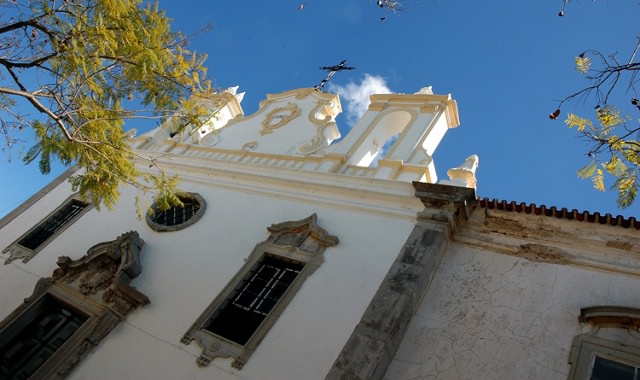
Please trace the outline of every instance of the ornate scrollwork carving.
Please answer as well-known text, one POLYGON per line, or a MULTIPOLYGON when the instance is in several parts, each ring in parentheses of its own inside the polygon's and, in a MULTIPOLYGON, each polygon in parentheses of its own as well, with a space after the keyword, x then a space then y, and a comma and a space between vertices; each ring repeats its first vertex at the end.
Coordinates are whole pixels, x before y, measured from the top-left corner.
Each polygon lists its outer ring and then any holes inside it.
POLYGON ((147 298, 132 287, 128 286, 129 281, 138 276, 142 270, 140 259, 140 253, 144 242, 139 236, 137 232, 129 232, 122 235, 115 240, 98 244, 89 249, 85 256, 77 260, 72 260, 66 256, 59 257, 57 264, 60 267, 53 272, 52 280, 67 284, 85 295, 93 295, 104 290, 102 301, 120 311, 127 313, 139 306, 150 302, 147 298))
POLYGON ((273 132, 273 130, 280 128, 299 116, 301 112, 301 110, 296 104, 292 103, 288 103, 287 106, 275 108, 268 113, 262 123, 262 128, 259 134, 264 135, 269 134, 273 132))
POLYGON ((58 258, 58 267, 49 278, 40 279, 36 285, 32 295, 24 300, 22 304, 0 323, 0 330, 11 329, 17 321, 21 323, 30 318, 28 312, 31 308, 41 304, 46 297, 58 300, 83 313, 87 318, 74 334, 33 373, 32 378, 50 378, 54 379, 66 377, 77 364, 81 360, 112 330, 134 309, 149 302, 148 298, 129 284, 131 280, 139 275, 142 270, 140 255, 144 242, 135 231, 124 234, 112 241, 98 244, 91 248, 83 258, 73 260, 65 256, 58 258), (89 297, 93 302, 86 302, 89 297))
POLYGON ((309 121, 310 121, 317 126, 316 135, 310 139, 310 140, 299 145, 297 149, 300 154, 309 154, 314 153, 323 148, 328 146, 330 142, 340 137, 340 134, 337 126, 334 120, 339 112, 337 105, 332 101, 326 101, 320 103, 314 107, 308 116, 309 121))

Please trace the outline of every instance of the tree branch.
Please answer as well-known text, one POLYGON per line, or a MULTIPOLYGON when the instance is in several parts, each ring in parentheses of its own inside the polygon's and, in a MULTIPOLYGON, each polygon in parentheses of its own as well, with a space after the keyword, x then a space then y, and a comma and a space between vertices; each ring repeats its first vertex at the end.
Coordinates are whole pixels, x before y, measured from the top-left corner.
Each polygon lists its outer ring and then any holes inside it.
POLYGON ((48 108, 41 103, 34 94, 29 92, 20 90, 16 90, 9 88, 4 87, 0 87, 0 93, 5 93, 11 95, 19 96, 24 98, 28 100, 36 109, 42 113, 46 114, 50 118, 59 126, 66 138, 70 141, 74 141, 74 138, 70 134, 61 118, 48 108))

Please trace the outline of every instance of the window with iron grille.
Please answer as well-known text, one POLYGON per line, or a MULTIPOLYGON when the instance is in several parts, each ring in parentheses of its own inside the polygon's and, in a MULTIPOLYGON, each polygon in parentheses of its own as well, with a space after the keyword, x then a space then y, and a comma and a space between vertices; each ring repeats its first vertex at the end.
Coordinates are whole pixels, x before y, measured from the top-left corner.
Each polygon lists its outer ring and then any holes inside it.
POLYGON ((59 302, 51 296, 46 296, 37 304, 14 323, 10 329, 6 329, 0 336, 0 379, 27 379, 60 348, 79 328, 87 320, 86 316, 59 302))
POLYGON ((206 203, 202 197, 196 193, 184 193, 178 197, 183 204, 180 206, 174 206, 165 210, 160 210, 157 204, 152 205, 150 212, 147 213, 146 218, 147 224, 154 230, 159 232, 174 231, 185 228, 195 223, 203 214, 206 207, 206 203))
POLYGON ((6 248, 2 251, 9 254, 5 261, 5 265, 16 259, 23 259, 23 263, 28 261, 57 236, 76 221, 82 215, 89 210, 93 205, 80 199, 78 194, 74 194, 66 200, 63 204, 6 248))
POLYGON ((21 246, 34 250, 69 223, 88 206, 88 203, 83 202, 73 199, 38 225, 18 242, 21 246))
POLYGON ((305 219, 274 224, 267 228, 271 235, 266 240, 256 245, 243 265, 184 335, 180 342, 188 344, 195 339, 203 351, 197 362, 198 366, 206 366, 216 357, 233 357, 232 367, 240 370, 294 298, 304 282, 322 263, 325 250, 338 244, 339 240, 317 225, 317 215, 313 214, 305 219))
POLYGON ((239 285, 236 290, 227 301, 214 315, 207 323, 204 328, 211 332, 244 346, 249 339, 285 293, 303 268, 304 264, 282 258, 274 255, 266 254, 258 264, 239 285))

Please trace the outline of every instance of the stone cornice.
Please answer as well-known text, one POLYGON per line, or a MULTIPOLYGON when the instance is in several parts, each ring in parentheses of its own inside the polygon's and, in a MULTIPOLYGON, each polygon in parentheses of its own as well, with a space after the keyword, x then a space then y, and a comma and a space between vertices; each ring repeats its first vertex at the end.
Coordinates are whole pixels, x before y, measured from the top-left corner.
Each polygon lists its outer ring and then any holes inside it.
POLYGON ((420 199, 424 206, 424 210, 418 215, 420 219, 433 220, 447 223, 451 231, 455 231, 458 225, 462 224, 470 217, 470 213, 476 202, 475 190, 471 188, 420 182, 412 182, 415 189, 415 196, 420 199))
POLYGON ((549 217, 545 214, 515 212, 505 209, 484 207, 478 202, 479 207, 472 210, 469 220, 454 234, 454 240, 464 244, 502 253, 516 256, 535 261, 578 266, 626 274, 640 277, 640 241, 636 229, 604 224, 586 223, 564 218, 549 217))

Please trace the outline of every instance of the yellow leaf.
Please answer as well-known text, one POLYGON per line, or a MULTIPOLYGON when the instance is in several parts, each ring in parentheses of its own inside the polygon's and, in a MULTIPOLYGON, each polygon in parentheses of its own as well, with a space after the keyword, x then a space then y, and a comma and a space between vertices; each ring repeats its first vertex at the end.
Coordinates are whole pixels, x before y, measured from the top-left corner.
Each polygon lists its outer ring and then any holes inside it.
POLYGON ((578 127, 579 132, 580 131, 584 131, 587 125, 588 126, 592 126, 592 124, 591 120, 577 116, 577 115, 570 113, 569 113, 565 122, 569 127, 569 128, 578 127))
POLYGON ((590 68, 591 64, 590 58, 588 57, 580 56, 575 58, 576 68, 577 71, 583 74, 587 73, 590 68))
POLYGON ((590 177, 593 176, 596 170, 597 166, 595 161, 590 162, 590 163, 579 170, 578 170, 577 174, 580 178, 585 179, 590 177))
POLYGON ((596 169, 596 174, 592 176, 592 182, 594 186, 594 188, 600 191, 605 191, 604 180, 603 171, 600 169, 596 169))

